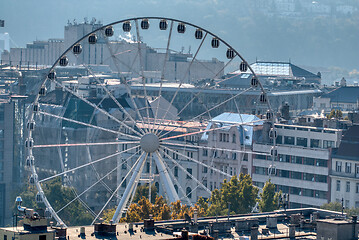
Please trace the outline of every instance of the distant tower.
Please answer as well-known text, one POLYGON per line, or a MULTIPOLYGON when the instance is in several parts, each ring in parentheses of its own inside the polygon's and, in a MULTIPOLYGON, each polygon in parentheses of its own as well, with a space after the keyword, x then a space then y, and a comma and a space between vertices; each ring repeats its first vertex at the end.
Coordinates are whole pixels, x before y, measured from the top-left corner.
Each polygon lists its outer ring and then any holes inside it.
POLYGON ((342 87, 346 87, 347 86, 347 82, 345 78, 343 76, 340 82, 340 86, 342 87))

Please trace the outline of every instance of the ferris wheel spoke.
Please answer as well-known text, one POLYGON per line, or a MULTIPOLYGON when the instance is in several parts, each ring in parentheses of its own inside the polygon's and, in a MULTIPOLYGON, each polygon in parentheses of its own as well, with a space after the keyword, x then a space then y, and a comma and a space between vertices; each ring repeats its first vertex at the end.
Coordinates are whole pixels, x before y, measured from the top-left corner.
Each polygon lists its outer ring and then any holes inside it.
MULTIPOLYGON (((202 113, 198 115, 187 121, 188 122, 190 122, 206 114, 210 114, 211 111, 215 109, 232 100, 236 98, 242 94, 250 90, 252 88, 249 88, 241 92, 239 92, 239 93, 224 101, 214 106, 208 110, 208 109, 202 113)), ((161 138, 175 130, 175 129, 172 130, 160 136, 160 138, 161 138)), ((183 127, 185 125, 184 123, 183 127)))
MULTIPOLYGON (((84 190, 84 191, 79 194, 73 199, 61 208, 56 212, 57 214, 63 210, 78 199, 83 195, 90 190, 99 183, 101 182, 111 174, 119 169, 123 164, 127 163, 128 160, 139 153, 139 151, 137 151, 137 152, 133 154, 120 164, 118 165, 113 169, 107 173, 102 177, 100 178, 90 186, 84 190)), ((113 193, 111 190, 111 194, 113 193)))
POLYGON ((54 175, 38 181, 41 182, 39 183, 44 182, 50 180, 59 176, 61 176, 70 172, 78 170, 90 165, 109 159, 126 152, 134 149, 138 147, 137 146, 126 149, 120 152, 117 152, 113 154, 107 156, 96 160, 95 161, 84 164, 71 169, 69 169, 60 173, 54 175))
POLYGON ((168 56, 170 50, 169 46, 170 47, 171 40, 173 27, 173 22, 172 20, 170 26, 169 35, 167 41, 166 51, 163 63, 162 71, 161 76, 160 83, 160 87, 158 95, 158 103, 156 108, 154 120, 153 124, 153 128, 155 128, 155 124, 158 116, 158 112, 160 105, 160 99, 162 92, 163 83, 165 76, 166 65, 168 56))
MULTIPOLYGON (((139 157, 131 170, 131 172, 133 168, 133 173, 120 201, 113 216, 112 220, 114 223, 118 223, 121 216, 120 214, 122 213, 126 206, 130 197, 131 193, 132 193, 137 182, 143 169, 143 167, 145 163, 148 156, 148 152, 144 157, 145 152, 142 152, 142 153, 139 157)), ((130 172, 125 176, 127 177, 130 172)))
MULTIPOLYGON (((113 101, 121 110, 129 119, 135 126, 136 122, 131 116, 128 112, 119 102, 115 97, 108 89, 108 88, 104 86, 104 85, 93 72, 89 66, 84 63, 81 65, 84 66, 93 77, 96 81, 97 83, 106 93, 113 101)), ((129 126, 128 127, 129 129, 133 131, 136 131, 129 126)), ((99 110, 99 105, 97 105, 96 106, 99 110)), ((144 134, 144 132, 141 133, 144 134)))
POLYGON ((130 135, 117 131, 116 131, 109 129, 97 126, 92 124, 86 123, 72 119, 49 113, 43 111, 39 111, 39 113, 45 115, 49 116, 63 120, 85 126, 111 133, 118 135, 119 135, 133 139, 140 139, 140 138, 136 136, 130 135))
MULTIPOLYGON (((118 191, 132 171, 134 171, 138 170, 136 169, 141 167, 138 166, 143 163, 141 160, 143 161, 145 157, 143 156, 144 154, 143 152, 137 159, 135 162, 135 163, 127 173, 115 190, 107 201, 97 215, 93 221, 91 225, 93 225, 98 218, 102 213, 114 196, 118 191)), ((125 195, 126 191, 128 188, 128 186, 127 185, 125 192, 122 197, 120 201, 120 203, 126 198, 130 197, 125 195)), ((135 172, 132 174, 131 181, 132 179, 132 178, 135 174, 135 172)), ((116 221, 115 223, 117 223, 116 221)))
MULTIPOLYGON (((131 127, 127 125, 110 114, 106 111, 104 109, 100 108, 93 103, 81 96, 72 90, 65 86, 61 83, 56 80, 53 80, 54 83, 59 86, 63 88, 67 91, 69 92, 83 101, 108 117, 121 125, 127 128, 134 133, 139 136, 141 136, 142 135, 131 127)), ((119 133, 117 134, 121 134, 123 133, 119 133)), ((130 136, 129 134, 128 136, 130 136)))
MULTIPOLYGON (((131 92, 131 89, 129 85, 128 86, 128 81, 127 79, 123 79, 123 83, 126 89, 126 91, 130 98, 131 102, 133 105, 136 113, 140 121, 144 124, 144 120, 138 109, 138 107, 131 92)), ((122 63, 114 54, 112 48, 108 42, 108 38, 106 41, 106 45, 108 49, 113 60, 115 66, 119 74, 121 71, 121 69, 118 63, 120 62, 122 63)), ((135 71, 133 67, 139 54, 139 53, 138 49, 134 59, 132 63, 128 70, 129 72, 133 72, 139 75, 142 75, 136 71, 135 71)), ((127 66, 127 64, 124 65, 127 66)), ((145 101, 147 101, 146 98, 145 101)))
MULTIPOLYGON (((195 96, 190 99, 178 113, 179 117, 183 111, 197 98, 198 100, 198 96, 202 93, 205 88, 202 88, 200 91, 195 94, 195 96)), ((222 68, 216 73, 215 74, 213 77, 214 80, 222 71, 224 71, 225 68, 231 63, 234 58, 233 58, 227 62, 226 65, 222 66, 224 67, 222 68)), ((222 80, 218 82, 217 83, 217 84, 222 82, 226 80, 229 80, 227 79, 223 80, 222 80)))
POLYGON ((268 153, 259 152, 255 152, 251 150, 246 151, 246 150, 231 149, 221 148, 214 146, 207 146, 193 145, 187 144, 189 145, 184 144, 169 142, 164 142, 160 144, 163 145, 168 145, 176 147, 183 147, 199 149, 212 150, 214 149, 219 151, 223 151, 239 153, 248 153, 253 154, 266 156, 270 156, 270 154, 268 153))
POLYGON ((164 186, 169 202, 174 202, 178 200, 179 200, 178 194, 177 193, 175 189, 172 181, 170 177, 167 169, 165 166, 164 161, 162 161, 162 159, 158 151, 156 151, 155 154, 154 159, 159 172, 161 181, 163 186, 164 186))
POLYGON ((227 177, 231 177, 232 176, 218 169, 203 163, 193 158, 189 157, 185 155, 175 151, 167 147, 163 146, 162 146, 163 148, 168 150, 169 151, 185 158, 200 165, 204 166, 223 175, 227 177))
MULTIPOLYGON (((128 112, 119 102, 115 97, 108 89, 108 88, 104 86, 104 85, 98 78, 87 64, 83 63, 82 66, 86 68, 89 73, 90 73, 97 83, 106 93, 114 102, 121 110, 130 120, 135 126, 136 122, 131 116, 128 112)), ((128 126, 131 131, 136 131, 129 126, 128 126)), ((96 105, 97 109, 100 109, 98 104, 96 105)), ((78 58, 78 55, 75 55, 76 58, 78 58)), ((141 133, 144 134, 144 132, 141 133)))
MULTIPOLYGON (((148 125, 150 128, 150 124, 149 120, 150 116, 148 102, 149 98, 148 97, 146 87, 146 80, 144 74, 144 68, 142 60, 142 55, 140 38, 138 22, 136 18, 135 22, 137 39, 137 44, 139 55, 139 59, 141 75, 143 88, 145 100, 147 117, 148 125)), ((152 130, 149 128, 148 127, 147 132, 149 132, 152 130)))
MULTIPOLYGON (((197 56, 206 38, 208 33, 206 31, 206 33, 203 38, 196 51, 196 52, 189 65, 186 72, 185 73, 182 78, 179 85, 176 90, 174 95, 173 96, 169 105, 163 117, 165 119, 170 109, 170 107, 173 103, 184 81, 191 68, 191 67, 197 56)), ((158 132, 158 127, 155 133, 157 134, 158 132)))
POLYGON ((43 148, 60 147, 69 147, 86 146, 96 146, 109 145, 113 145, 130 144, 136 143, 138 144, 141 142, 139 141, 130 141, 126 142, 98 142, 82 143, 78 143, 70 144, 72 143, 64 144, 59 144, 41 145, 35 145, 32 147, 37 148, 43 148))
MULTIPOLYGON (((191 207, 193 207, 193 204, 192 203, 186 194, 181 185, 178 181, 177 179, 172 172, 164 158, 159 154, 162 162, 164 163, 167 169, 169 169, 168 173, 170 174, 171 179, 173 179, 176 185, 186 200, 191 207)), ((163 150, 158 150, 161 154, 161 151, 163 151, 162 152, 165 156, 166 154, 163 150)))
MULTIPOLYGON (((173 163, 178 167, 193 180, 198 184, 207 192, 210 194, 211 194, 211 191, 205 186, 195 177, 190 173, 180 164, 176 161, 168 154, 165 151, 164 153, 171 161, 173 163)), ((178 153, 178 155, 185 156, 184 154, 178 153)), ((172 152, 174 152, 173 150, 172 152)))
MULTIPOLYGON (((200 100, 199 97, 201 93, 206 89, 203 88, 198 92, 190 99, 178 113, 178 115, 179 117, 186 108, 196 99, 200 100)), ((223 68, 214 75, 213 78, 214 79, 231 63, 234 58, 231 58, 223 67, 223 68)), ((212 119, 211 115, 210 117, 210 112, 207 108, 205 104, 202 103, 202 104, 206 111, 204 112, 208 113, 210 119, 212 119)), ((222 80, 217 83, 218 84, 225 80, 222 80)), ((164 131, 162 130, 158 135, 162 135, 160 134, 164 131)), ((185 124, 181 124, 179 127, 181 127, 185 124)), ((173 129, 173 131, 177 129, 178 127, 177 127, 173 129)), ((193 120, 197 117, 193 118, 191 119, 193 120)), ((237 102, 235 101, 234 101, 235 103, 237 102)), ((191 121, 190 119, 189 121, 191 121)))

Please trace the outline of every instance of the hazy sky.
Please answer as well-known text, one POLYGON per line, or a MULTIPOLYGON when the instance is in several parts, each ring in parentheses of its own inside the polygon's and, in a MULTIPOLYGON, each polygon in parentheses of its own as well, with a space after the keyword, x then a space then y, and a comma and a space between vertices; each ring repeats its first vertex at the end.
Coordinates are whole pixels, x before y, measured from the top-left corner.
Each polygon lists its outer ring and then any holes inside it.
POLYGON ((284 30, 278 28, 278 22, 270 23, 268 28, 257 31, 258 25, 251 25, 251 33, 243 32, 243 26, 238 26, 239 22, 243 23, 243 17, 256 18, 256 9, 249 9, 247 4, 250 0, 144 0, 135 1, 125 0, 63 0, 59 1, 51 0, 0 0, 0 19, 5 19, 5 27, 0 32, 9 32, 10 36, 19 47, 24 47, 26 43, 36 40, 46 40, 50 38, 63 38, 64 28, 68 20, 76 19, 78 23, 83 22, 84 16, 90 20, 94 17, 104 23, 109 23, 130 17, 149 16, 158 16, 169 17, 190 22, 200 26, 218 35, 241 53, 248 61, 254 61, 257 57, 262 60, 281 61, 287 61, 291 59, 293 63, 301 65, 321 67, 338 66, 343 67, 350 71, 354 69, 359 69, 359 26, 347 32, 330 32, 330 22, 324 21, 325 26, 311 29, 311 32, 304 32, 310 37, 310 41, 306 41, 307 36, 287 24, 284 30), (351 35, 350 42, 346 42, 347 34, 351 35))

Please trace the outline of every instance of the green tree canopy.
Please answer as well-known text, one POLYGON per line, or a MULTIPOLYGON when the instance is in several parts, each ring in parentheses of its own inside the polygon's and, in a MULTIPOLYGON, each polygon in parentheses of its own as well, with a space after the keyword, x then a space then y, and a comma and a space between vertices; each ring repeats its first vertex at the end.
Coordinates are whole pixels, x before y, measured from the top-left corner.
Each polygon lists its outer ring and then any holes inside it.
MULTIPOLYGON (((48 200, 55 211, 58 211, 72 200, 75 199, 74 189, 70 187, 63 185, 60 177, 58 177, 46 182, 42 184, 42 188, 48 200)), ((87 209, 78 201, 74 201, 67 206, 61 211, 58 214, 60 218, 64 221, 66 225, 70 226, 83 225, 89 225, 92 221, 93 218, 87 209)), ((22 197, 23 201, 22 205, 26 207, 35 209, 39 208, 43 208, 46 206, 42 203, 36 203, 35 198, 37 193, 37 189, 33 186, 27 184, 18 195, 22 197)))
POLYGON ((239 177, 234 176, 227 182, 226 178, 223 183, 221 188, 213 190, 211 196, 208 201, 210 205, 207 212, 207 216, 224 215, 228 212, 228 206, 230 203, 230 209, 231 213, 236 214, 250 213, 256 203, 258 192, 258 188, 253 185, 251 177, 247 173, 247 175, 240 173, 239 177))
MULTIPOLYGON (((145 184, 146 185, 140 185, 137 187, 135 195, 133 201, 134 203, 138 203, 142 197, 148 198, 149 194, 149 185, 145 184)), ((151 203, 154 203, 158 194, 157 193, 157 189, 153 183, 151 186, 151 203)))
POLYGON ((279 198, 281 194, 280 192, 278 193, 275 192, 275 184, 271 183, 270 178, 269 181, 268 180, 263 188, 263 190, 261 194, 260 192, 259 209, 262 212, 270 212, 275 210, 279 208, 278 204, 279 198))

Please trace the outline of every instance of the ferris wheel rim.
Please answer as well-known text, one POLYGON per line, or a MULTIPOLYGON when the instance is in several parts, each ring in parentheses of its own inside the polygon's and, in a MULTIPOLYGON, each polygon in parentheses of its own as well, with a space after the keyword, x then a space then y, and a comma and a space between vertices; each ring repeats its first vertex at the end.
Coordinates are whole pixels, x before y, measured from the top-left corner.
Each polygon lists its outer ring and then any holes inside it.
MULTIPOLYGON (((59 63, 62 57, 66 56, 73 48, 75 46, 80 43, 91 35, 107 28, 108 27, 120 24, 125 22, 132 21, 136 21, 136 28, 138 28, 137 21, 142 19, 161 20, 171 21, 171 24, 175 23, 182 23, 191 26, 191 27, 200 29, 214 38, 218 39, 222 43, 235 52, 236 56, 240 58, 247 66, 254 78, 258 79, 258 85, 261 91, 267 98, 266 102, 268 106, 269 111, 272 112, 267 94, 262 84, 256 74, 246 60, 240 55, 238 51, 221 38, 215 34, 203 28, 189 22, 184 21, 172 18, 160 17, 137 17, 133 18, 129 18, 118 21, 113 22, 109 24, 103 26, 85 35, 70 46, 55 62, 48 71, 47 76, 52 72, 54 72, 56 67, 59 63)), ((49 209, 51 211, 52 215, 60 225, 66 226, 64 222, 57 215, 54 211, 51 205, 48 201, 45 196, 44 198, 45 204, 49 209)), ((38 190, 42 194, 44 194, 39 180, 37 179, 35 184, 38 190)), ((142 140, 145 135, 149 133, 138 132, 137 140, 142 140)), ((34 120, 36 113, 35 114, 32 108, 29 120, 30 122, 34 120)), ((39 104, 40 93, 39 92, 35 98, 34 103, 39 104)), ((40 86, 42 87, 49 80, 48 77, 45 77, 40 86)), ((31 166, 31 170, 32 174, 36 175, 36 171, 35 166, 31 166)), ((28 154, 29 156, 33 156, 32 149, 29 149, 28 154)), ((29 139, 32 138, 32 130, 29 130, 29 139)), ((160 146, 152 152, 159 152, 160 146)), ((157 137, 159 137, 159 141, 166 140, 168 139, 161 139, 162 135, 157 137)), ((166 149, 167 147, 161 145, 161 148, 166 149)), ((146 111, 148 111, 150 107, 146 106, 146 111)), ((202 113, 209 114, 210 110, 206 112, 202 113)), ((155 134, 159 133, 157 131, 155 134)))

